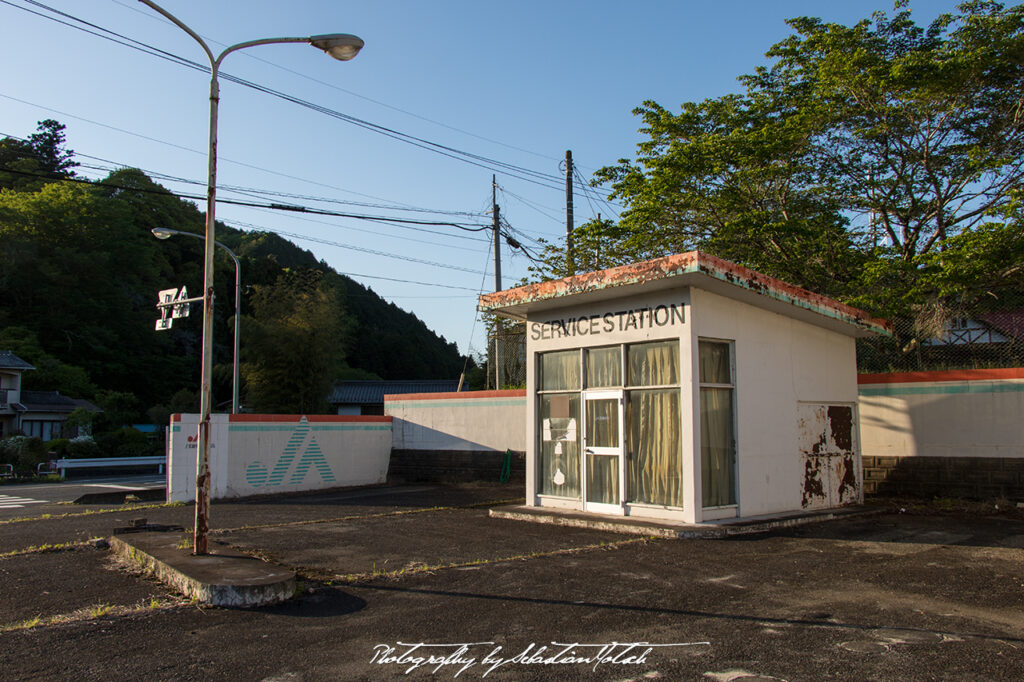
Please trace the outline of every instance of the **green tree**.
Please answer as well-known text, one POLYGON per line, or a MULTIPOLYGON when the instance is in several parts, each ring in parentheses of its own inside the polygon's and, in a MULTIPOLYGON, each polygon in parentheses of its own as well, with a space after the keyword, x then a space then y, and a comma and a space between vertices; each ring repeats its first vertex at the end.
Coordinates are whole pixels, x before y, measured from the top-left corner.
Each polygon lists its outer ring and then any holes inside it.
POLYGON ((37 131, 24 140, 8 137, 0 139, 0 188, 24 190, 36 190, 50 181, 74 177, 74 170, 79 164, 73 160, 73 151, 65 148, 65 126, 52 119, 47 119, 39 122, 37 131))
POLYGON ((343 313, 336 291, 324 285, 321 272, 312 269, 284 270, 273 285, 256 285, 251 299, 252 317, 244 318, 245 362, 242 367, 246 385, 246 405, 254 411, 268 413, 324 413, 327 409, 327 398, 332 383, 343 366, 347 332, 349 324, 343 313))
POLYGON ((905 2, 898 2, 892 17, 880 12, 850 27, 805 17, 789 21, 795 33, 768 51, 773 63, 741 78, 744 93, 684 105, 677 115, 650 101, 639 109, 647 138, 639 145, 637 157, 600 170, 595 180, 609 183, 626 208, 618 225, 587 225, 581 241, 606 239, 606 256, 613 261, 699 248, 839 298, 856 301, 884 314, 905 313, 908 305, 956 287, 968 287, 969 254, 999 269, 1011 235, 994 224, 1013 206, 1013 191, 1024 179, 1024 5, 1007 8, 996 2, 973 0, 922 28, 914 23, 905 2))
POLYGON ((10 326, 0 330, 0 349, 10 350, 20 358, 33 365, 35 369, 24 373, 22 379, 22 388, 29 390, 56 390, 68 396, 78 398, 91 398, 97 389, 83 368, 68 364, 45 352, 39 342, 35 332, 23 326, 10 326))

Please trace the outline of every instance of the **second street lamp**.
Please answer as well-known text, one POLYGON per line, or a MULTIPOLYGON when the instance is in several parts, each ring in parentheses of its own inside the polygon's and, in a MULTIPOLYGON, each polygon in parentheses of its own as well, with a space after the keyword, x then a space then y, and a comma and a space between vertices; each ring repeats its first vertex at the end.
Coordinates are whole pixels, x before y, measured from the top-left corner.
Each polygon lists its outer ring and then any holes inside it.
POLYGON ((196 472, 196 502, 194 536, 194 554, 208 554, 209 468, 212 363, 213 302, 213 259, 215 240, 216 169, 217 165, 217 118, 219 99, 218 75, 221 63, 228 54, 246 48, 260 45, 284 43, 307 43, 321 49, 336 59, 346 61, 356 56, 364 43, 360 38, 347 34, 332 34, 307 37, 270 38, 243 42, 229 47, 216 56, 201 37, 178 19, 151 0, 138 0, 169 20, 190 35, 202 48, 209 59, 211 74, 209 99, 210 103, 208 175, 204 259, 204 305, 200 399, 200 420, 199 424, 196 472))
MULTIPOLYGON (((241 292, 240 263, 238 257, 225 245, 218 241, 214 243, 226 252, 235 264, 235 299, 233 361, 232 386, 232 414, 238 414, 240 409, 240 400, 239 396, 240 386, 239 357, 240 345, 240 310, 241 292)), ((203 235, 166 228, 157 227, 150 230, 157 239, 165 240, 176 235, 181 235, 200 239, 204 239, 203 235)))

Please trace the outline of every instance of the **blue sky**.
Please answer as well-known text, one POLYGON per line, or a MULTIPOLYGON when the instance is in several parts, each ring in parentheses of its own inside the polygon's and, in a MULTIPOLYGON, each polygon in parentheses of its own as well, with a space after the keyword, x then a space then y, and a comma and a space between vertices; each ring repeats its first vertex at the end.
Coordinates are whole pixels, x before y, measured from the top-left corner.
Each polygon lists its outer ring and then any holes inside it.
MULTIPOLYGON (((343 32, 361 36, 367 45, 354 61, 340 63, 303 44, 257 47, 227 56, 222 71, 329 109, 441 145, 550 176, 537 184, 512 173, 497 172, 502 215, 520 237, 555 239, 564 234, 564 189, 559 186, 559 162, 568 148, 585 179, 598 167, 632 155, 639 136, 632 110, 649 98, 674 111, 680 104, 737 91, 736 77, 765 63, 764 51, 789 34, 786 18, 808 15, 850 24, 892 4, 880 1, 721 0, 717 2, 522 1, 507 3, 458 1, 164 0, 161 4, 219 50, 226 45, 261 38, 343 32)), ((156 178, 173 191, 203 194, 206 172, 209 76, 54 21, 51 8, 104 29, 179 56, 206 63, 201 48, 184 33, 136 0, 1 0, 0 134, 27 137, 42 118, 54 118, 67 125, 68 143, 89 166, 133 166, 200 185, 156 178)), ((489 225, 492 170, 449 158, 233 83, 222 83, 219 136, 221 198, 253 200, 252 190, 289 194, 272 202, 383 216, 489 225), (398 209, 439 209, 439 214, 398 209)), ((484 329, 476 320, 475 292, 494 289, 489 234, 442 226, 407 229, 377 222, 220 205, 217 217, 240 229, 275 230, 423 320, 464 352, 485 349, 484 329)), ((503 285, 511 286, 527 275, 528 259, 504 247, 502 255, 503 285)), ((616 209, 576 190, 576 224, 616 209)), ((952 1, 919 0, 910 4, 919 25, 956 6, 952 1)), ((85 177, 102 177, 104 169, 82 169, 85 177)), ((84 28, 70 17, 60 20, 84 28)))

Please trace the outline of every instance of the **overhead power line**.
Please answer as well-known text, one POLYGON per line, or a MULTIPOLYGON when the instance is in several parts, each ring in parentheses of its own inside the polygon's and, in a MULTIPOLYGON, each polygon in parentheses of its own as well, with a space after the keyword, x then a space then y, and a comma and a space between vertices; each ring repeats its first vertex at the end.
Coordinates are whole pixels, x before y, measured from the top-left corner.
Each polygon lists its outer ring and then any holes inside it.
MULTIPOLYGON (((491 226, 468 223, 459 223, 444 221, 434 221, 350 213, 291 204, 262 203, 217 197, 216 201, 224 204, 283 211, 357 219, 383 223, 435 226, 449 226, 470 232, 479 232, 491 229, 491 226)), ((61 180, 127 191, 169 195, 203 202, 207 197, 197 194, 173 193, 168 190, 160 190, 126 186, 102 181, 95 181, 84 178, 66 177, 61 180)), ((42 173, 27 172, 0 165, 0 171, 25 176, 44 178, 54 180, 53 176, 42 173)))
MULTIPOLYGON (((375 204, 297 194, 239 186, 218 184, 218 190, 263 198, 271 196, 278 197, 297 198, 320 202, 419 213, 473 217, 481 217, 487 214, 480 212, 458 211, 449 211, 394 204, 375 204)), ((74 157, 97 160, 110 165, 104 166, 85 164, 79 164, 75 167, 109 173, 132 167, 128 164, 73 151, 74 157)), ((152 179, 176 183, 206 187, 206 181, 183 178, 143 168, 137 168, 152 179)), ((420 230, 432 234, 476 241, 487 241, 462 235, 425 230, 420 230)), ((0 138, 8 138, 28 142, 27 138, 0 132, 0 138)), ((42 155, 23 150, 23 153, 42 159, 42 155)))
MULTIPOLYGON (((559 177, 431 141, 353 116, 226 73, 221 71, 220 78, 247 87, 400 141, 473 165, 552 189, 561 189, 559 177)), ((90 34, 200 72, 208 72, 209 68, 202 64, 166 51, 48 6, 36 0, 21 0, 29 4, 81 25, 76 25, 13 3, 9 0, 0 0, 0 3, 16 8, 90 34)))

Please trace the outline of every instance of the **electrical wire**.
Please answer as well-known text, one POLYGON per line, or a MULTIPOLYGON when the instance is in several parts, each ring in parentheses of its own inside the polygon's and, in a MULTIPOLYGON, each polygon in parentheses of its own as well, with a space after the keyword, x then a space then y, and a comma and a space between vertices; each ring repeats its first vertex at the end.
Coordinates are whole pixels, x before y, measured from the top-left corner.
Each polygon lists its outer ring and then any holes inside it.
MULTIPOLYGON (((471 224, 442 221, 430 221, 391 217, 339 212, 298 205, 269 203, 264 204, 227 198, 217 197, 217 203, 255 208, 263 208, 289 212, 302 213, 357 219, 388 224, 400 224, 438 226, 451 226, 469 232, 479 232, 491 229, 490 225, 478 225, 470 228, 471 224)), ((207 197, 196 194, 172 193, 168 190, 160 190, 132 187, 106 182, 74 177, 65 177, 63 181, 73 182, 126 191, 169 195, 199 201, 205 201, 207 197)), ((23 171, 0 165, 0 170, 18 175, 54 179, 51 175, 23 171)))
MULTIPOLYGON (((559 177, 445 145, 361 119, 221 71, 220 78, 264 93, 400 141, 476 166, 507 175, 528 182, 553 189, 559 187, 547 183, 557 181, 559 177)), ((187 59, 48 6, 36 0, 21 0, 30 4, 95 30, 86 29, 15 4, 9 0, 0 0, 1 3, 114 42, 201 72, 209 72, 208 67, 192 60, 187 59)))
MULTIPOLYGON (((294 70, 260 57, 250 52, 242 52, 244 56, 319 85, 330 88, 348 95, 409 116, 480 140, 551 161, 557 161, 557 158, 480 135, 421 115, 341 87, 335 84, 318 79, 300 71, 294 70)), ((169 23, 166 19, 126 4, 118 0, 110 0, 114 3, 148 18, 169 23)), ((225 43, 202 36, 205 41, 224 47, 228 47, 225 43)))
MULTIPOLYGON (((229 185, 218 185, 218 191, 234 192, 258 198, 266 196, 276 196, 304 198, 309 200, 393 210, 475 217, 481 217, 486 214, 461 211, 443 211, 418 207, 402 208, 391 205, 371 204, 363 202, 354 202, 280 192, 229 185)), ((89 158, 113 165, 113 167, 87 164, 79 164, 75 167, 110 173, 129 167, 128 165, 118 162, 77 152, 71 152, 76 157, 89 158)), ((148 169, 138 168, 152 179, 197 186, 206 186, 206 182, 169 175, 148 169)), ((483 242, 488 240, 479 238, 400 225, 395 226, 436 235, 483 242)), ((0 137, 13 139, 26 143, 27 139, 0 132, 0 137)), ((21 150, 22 154, 43 158, 41 154, 34 154, 27 150, 21 150)))

